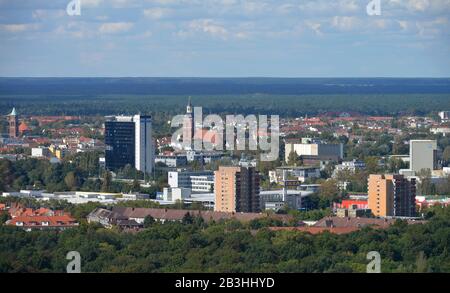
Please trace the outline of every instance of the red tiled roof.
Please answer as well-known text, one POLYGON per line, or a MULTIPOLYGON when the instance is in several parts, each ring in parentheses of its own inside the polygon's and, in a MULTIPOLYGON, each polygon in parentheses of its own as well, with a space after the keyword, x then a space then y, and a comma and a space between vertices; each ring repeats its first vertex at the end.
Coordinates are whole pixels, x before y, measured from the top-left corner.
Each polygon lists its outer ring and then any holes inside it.
POLYGON ((38 144, 43 144, 50 143, 50 140, 48 138, 44 137, 40 138, 35 138, 31 140, 38 144))
POLYGON ((24 122, 22 122, 19 127, 19 132, 23 132, 31 130, 30 129, 26 123, 24 122))
POLYGON ((49 227, 55 227, 74 226, 78 225, 75 219, 66 214, 62 216, 22 216, 16 217, 6 223, 11 226, 17 226, 18 223, 24 223, 18 226, 28 227, 38 226, 49 227), (48 223, 47 225, 43 225, 44 223, 48 223))
POLYGON ((51 209, 45 208, 40 208, 36 210, 34 210, 31 208, 26 208, 22 207, 19 205, 20 206, 15 206, 11 207, 9 213, 13 218, 18 217, 25 217, 46 216, 62 216, 64 215, 64 211, 52 211, 51 209))

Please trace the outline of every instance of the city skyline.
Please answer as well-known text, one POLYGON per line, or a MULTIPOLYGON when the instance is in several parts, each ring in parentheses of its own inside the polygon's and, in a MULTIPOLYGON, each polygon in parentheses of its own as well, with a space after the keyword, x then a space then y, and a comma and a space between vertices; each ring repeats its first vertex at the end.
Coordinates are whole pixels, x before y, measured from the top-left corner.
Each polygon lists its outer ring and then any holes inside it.
POLYGON ((53 77, 88 77, 155 76, 178 77, 428 77, 450 77, 450 59, 449 22, 450 2, 445 0, 381 0, 381 16, 369 16, 365 10, 369 0, 304 1, 282 0, 247 1, 229 0, 199 1, 195 0, 147 1, 121 0, 82 0, 81 16, 69 16, 65 10, 70 0, 44 1, 17 1, 2 0, 0 4, 0 35, 3 45, 0 49, 0 76, 53 77))

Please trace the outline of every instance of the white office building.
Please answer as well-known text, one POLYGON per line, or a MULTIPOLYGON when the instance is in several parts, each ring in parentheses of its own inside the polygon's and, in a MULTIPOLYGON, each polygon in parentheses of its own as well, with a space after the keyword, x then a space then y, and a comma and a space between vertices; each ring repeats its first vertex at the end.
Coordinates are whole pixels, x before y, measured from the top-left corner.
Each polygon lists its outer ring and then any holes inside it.
POLYGON ((170 202, 183 201, 187 199, 191 198, 191 190, 188 188, 164 188, 163 191, 163 200, 167 202, 170 202))
POLYGON ((299 156, 315 157, 320 159, 329 160, 338 160, 342 159, 344 154, 343 151, 343 144, 334 144, 312 143, 285 143, 285 161, 288 162, 289 160, 289 156, 291 152, 295 152, 299 156))
POLYGON ((31 152, 31 156, 35 158, 39 158, 48 157, 50 154, 50 152, 48 148, 44 147, 39 147, 37 148, 32 148, 31 152))
POLYGON ((152 136, 152 120, 150 116, 146 116, 134 115, 135 129, 135 168, 140 171, 147 173, 152 173, 154 165, 154 156, 152 136))
POLYGON ((438 112, 440 113, 438 114, 442 121, 445 122, 449 121, 450 119, 450 111, 440 111, 442 112, 438 112))
POLYGON ((214 184, 214 173, 211 171, 197 171, 177 170, 179 171, 168 172, 168 183, 171 188, 187 188, 194 192, 199 192, 204 193, 213 192, 214 184))
POLYGON ((112 170, 116 170, 124 167, 129 164, 133 166, 138 170, 147 173, 152 173, 154 166, 154 152, 152 136, 152 120, 151 116, 133 115, 135 116, 114 116, 106 117, 105 128, 105 141, 106 149, 105 154, 106 168, 112 170))

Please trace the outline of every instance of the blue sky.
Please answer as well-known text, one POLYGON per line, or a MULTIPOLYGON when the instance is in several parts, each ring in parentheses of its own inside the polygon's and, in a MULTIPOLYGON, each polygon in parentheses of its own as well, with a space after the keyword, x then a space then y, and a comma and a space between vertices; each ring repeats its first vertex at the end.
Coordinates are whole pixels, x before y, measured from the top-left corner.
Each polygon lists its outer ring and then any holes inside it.
POLYGON ((365 8, 370 0, 145 0, 82 0, 81 16, 67 16, 66 7, 70 0, 0 0, 0 76, 93 76, 236 77, 250 76, 273 77, 450 77, 450 0, 381 0, 382 16, 368 16, 365 8))

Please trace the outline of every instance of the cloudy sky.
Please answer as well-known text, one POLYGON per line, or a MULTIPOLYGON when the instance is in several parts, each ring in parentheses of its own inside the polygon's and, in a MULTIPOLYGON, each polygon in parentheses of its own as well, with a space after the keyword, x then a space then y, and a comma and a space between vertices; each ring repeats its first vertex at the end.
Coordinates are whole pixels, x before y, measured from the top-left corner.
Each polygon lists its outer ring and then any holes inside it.
POLYGON ((70 0, 0 0, 0 76, 167 76, 234 77, 248 76, 283 77, 450 77, 450 0, 381 0, 382 16, 369 16, 365 9, 370 0, 81 0, 81 16, 69 16, 65 10, 70 0))

